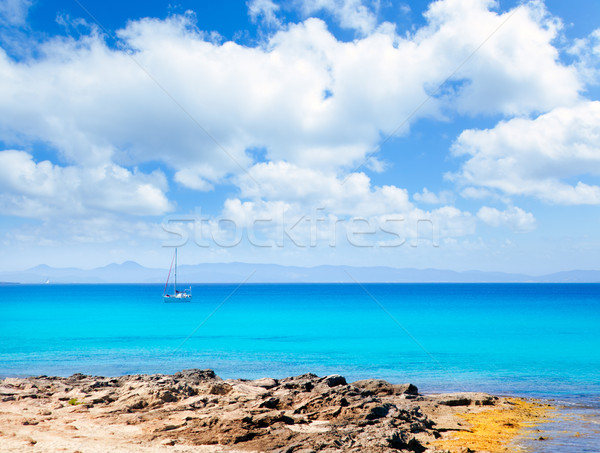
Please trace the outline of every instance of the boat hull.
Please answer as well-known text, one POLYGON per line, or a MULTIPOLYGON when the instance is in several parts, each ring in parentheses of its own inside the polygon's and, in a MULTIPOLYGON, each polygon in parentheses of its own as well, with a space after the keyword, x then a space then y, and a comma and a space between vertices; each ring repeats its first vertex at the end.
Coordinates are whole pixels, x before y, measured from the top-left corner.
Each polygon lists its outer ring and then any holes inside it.
POLYGON ((180 293, 176 295, 164 295, 163 298, 164 302, 171 303, 191 302, 192 298, 193 297, 189 294, 180 293))

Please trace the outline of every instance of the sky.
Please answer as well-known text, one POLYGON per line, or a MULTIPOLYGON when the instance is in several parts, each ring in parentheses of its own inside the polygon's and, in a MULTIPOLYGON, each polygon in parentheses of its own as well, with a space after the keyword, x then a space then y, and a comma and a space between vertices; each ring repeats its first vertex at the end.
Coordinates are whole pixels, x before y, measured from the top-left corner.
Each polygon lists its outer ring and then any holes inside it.
POLYGON ((435 1, 335 0, 162 1, 128 2, 85 0, 0 0, 0 271, 19 270, 40 265, 89 268, 131 260, 150 267, 168 267, 175 246, 181 263, 241 261, 306 266, 333 264, 518 272, 535 275, 573 269, 600 269, 600 24, 600 1, 439 0, 435 1))

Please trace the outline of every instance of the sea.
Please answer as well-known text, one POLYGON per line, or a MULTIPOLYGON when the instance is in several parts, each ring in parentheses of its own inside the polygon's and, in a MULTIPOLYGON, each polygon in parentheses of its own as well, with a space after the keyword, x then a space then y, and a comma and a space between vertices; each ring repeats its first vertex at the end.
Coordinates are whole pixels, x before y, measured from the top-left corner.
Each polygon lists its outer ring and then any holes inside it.
POLYGON ((559 408, 554 421, 528 433, 517 441, 516 450, 538 452, 600 452, 600 284, 192 284, 193 300, 189 303, 163 303, 163 285, 146 284, 60 285, 0 285, 0 377, 43 375, 65 376, 76 373, 110 376, 139 373, 171 373, 190 368, 211 368, 222 378, 284 377, 311 372, 318 375, 341 374, 349 381, 368 378, 382 378, 394 383, 412 382, 422 393, 472 391, 544 399, 559 408))

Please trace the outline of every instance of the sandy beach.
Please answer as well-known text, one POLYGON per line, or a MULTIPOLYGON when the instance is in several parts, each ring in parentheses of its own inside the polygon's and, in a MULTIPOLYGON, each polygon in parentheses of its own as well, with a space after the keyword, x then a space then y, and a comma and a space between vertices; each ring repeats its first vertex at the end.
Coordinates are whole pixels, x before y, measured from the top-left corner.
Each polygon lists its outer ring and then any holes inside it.
POLYGON ((322 377, 309 374, 277 380, 269 378, 254 380, 221 380, 213 371, 192 369, 169 375, 132 375, 117 377, 101 377, 76 374, 66 378, 58 377, 7 378, 0 382, 0 452, 60 452, 83 453, 108 452, 294 452, 429 452, 510 451, 510 442, 523 431, 545 421, 552 413, 550 407, 534 402, 479 393, 463 393, 423 395, 412 384, 394 385, 382 380, 372 379, 348 383, 344 377, 337 375, 322 377))

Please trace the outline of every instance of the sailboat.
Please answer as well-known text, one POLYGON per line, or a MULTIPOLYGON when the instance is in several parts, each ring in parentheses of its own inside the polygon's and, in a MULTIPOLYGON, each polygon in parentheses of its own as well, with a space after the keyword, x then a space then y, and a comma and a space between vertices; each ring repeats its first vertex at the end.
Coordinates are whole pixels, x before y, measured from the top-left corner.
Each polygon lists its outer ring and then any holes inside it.
POLYGON ((177 248, 175 248, 175 253, 171 265, 163 293, 163 298, 164 302, 190 302, 192 299, 191 287, 182 291, 177 291, 177 248), (174 264, 173 294, 169 294, 167 291, 169 281, 171 273, 173 269, 173 262, 174 264))

